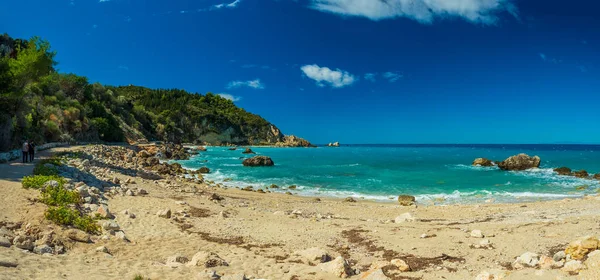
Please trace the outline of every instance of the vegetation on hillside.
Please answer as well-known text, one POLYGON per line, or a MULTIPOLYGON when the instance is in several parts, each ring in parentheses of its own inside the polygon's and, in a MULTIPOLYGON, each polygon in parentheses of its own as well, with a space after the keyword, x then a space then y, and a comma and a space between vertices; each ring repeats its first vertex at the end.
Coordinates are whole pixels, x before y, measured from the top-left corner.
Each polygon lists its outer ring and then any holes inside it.
POLYGON ((211 93, 203 95, 176 89, 152 89, 135 86, 105 86, 98 83, 90 84, 87 78, 73 74, 58 73, 55 69, 55 53, 48 42, 34 36, 29 40, 14 39, 5 34, 0 39, 0 133, 0 152, 17 147, 23 139, 31 139, 39 143, 55 141, 108 141, 112 142, 135 141, 139 139, 217 144, 231 143, 240 145, 249 144, 273 144, 282 140, 283 136, 278 129, 264 119, 235 106, 233 102, 211 93))

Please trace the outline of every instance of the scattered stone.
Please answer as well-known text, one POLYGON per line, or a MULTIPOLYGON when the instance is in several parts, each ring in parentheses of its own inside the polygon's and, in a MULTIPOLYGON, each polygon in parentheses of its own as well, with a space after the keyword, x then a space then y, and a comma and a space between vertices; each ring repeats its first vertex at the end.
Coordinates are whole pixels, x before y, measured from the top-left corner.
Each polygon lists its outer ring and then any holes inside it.
POLYGON ((121 184, 120 183, 120 179, 116 177, 115 176, 112 180, 113 183, 117 185, 121 184))
POLYGON ((563 265, 565 266, 561 269, 565 272, 572 273, 578 273, 585 268, 581 261, 577 260, 570 260, 563 265))
POLYGON ((188 262, 188 259, 186 257, 179 254, 172 256, 167 258, 165 265, 173 268, 181 266, 187 262, 188 262))
POLYGON ((128 196, 135 196, 135 193, 130 189, 128 190, 127 190, 125 194, 128 196))
POLYGON ((12 244, 11 240, 7 239, 9 238, 4 237, 0 237, 0 247, 10 247, 12 244))
POLYGON ((224 280, 247 280, 247 279, 244 273, 238 273, 236 274, 224 275, 219 279, 224 280))
POLYGON ((198 252, 193 256, 191 261, 186 265, 189 266, 200 266, 208 268, 220 266, 228 266, 228 263, 217 255, 217 254, 210 252, 209 252, 202 251, 198 252))
POLYGON ((600 250, 596 250, 588 254, 587 259, 584 263, 587 268, 587 269, 592 270, 598 271, 599 268, 600 270, 600 250))
POLYGON ((410 271, 411 269, 409 265, 403 260, 399 259, 392 259, 390 262, 391 264, 395 266, 402 272, 410 271))
POLYGON ((145 189, 141 189, 141 188, 137 190, 137 195, 147 195, 148 193, 145 189))
POLYGON ((438 236, 435 234, 429 234, 423 233, 425 234, 421 234, 420 237, 422 239, 432 238, 438 236))
POLYGON ((484 238, 484 236, 481 230, 472 230, 470 234, 471 237, 478 238, 484 238))
POLYGON ((407 213, 402 214, 396 217, 394 221, 396 223, 411 222, 415 221, 415 219, 412 215, 412 214, 407 212, 407 213))
POLYGON ((472 165, 475 166, 482 166, 487 167, 494 166, 494 162, 486 158, 477 158, 473 161, 472 165))
POLYGON ((209 196, 209 200, 214 201, 219 201, 223 200, 223 197, 222 197, 215 193, 213 193, 209 196))
POLYGON ((352 203, 357 202, 354 198, 350 197, 348 197, 344 199, 343 202, 348 202, 352 203))
POLYGON ((332 261, 325 263, 319 264, 317 267, 323 271, 330 273, 340 278, 346 278, 352 275, 354 271, 350 268, 350 264, 342 257, 340 256, 338 257, 332 261))
POLYGON ((553 257, 553 260, 557 262, 562 260, 565 259, 566 255, 564 251, 560 251, 556 253, 555 253, 553 257))
POLYGON ((361 274, 359 279, 364 280, 388 280, 392 279, 386 276, 381 268, 377 268, 379 269, 370 270, 361 274))
POLYGON ((270 157, 264 156, 257 156, 243 160, 243 166, 253 167, 264 166, 272 166, 275 164, 274 163, 270 157))
POLYGON ((97 208, 96 213, 98 215, 102 218, 113 218, 113 215, 111 214, 107 205, 102 204, 97 208))
POLYGON ((171 218, 171 210, 169 209, 163 209, 165 210, 161 210, 157 212, 157 216, 163 218, 171 218))
POLYGON ((555 267, 555 263, 553 259, 553 258, 543 255, 539 258, 539 265, 541 269, 551 269, 555 267))
POLYGON ((597 249, 599 245, 599 240, 592 236, 587 236, 571 242, 565 250, 565 254, 570 255, 571 259, 576 260, 583 260, 588 253, 597 249))
POLYGON ((535 253, 529 252, 527 252, 518 257, 513 265, 513 267, 518 268, 521 266, 531 267, 535 267, 539 262, 539 255, 535 253))
POLYGON ((390 265, 390 262, 388 261, 382 260, 378 260, 373 262, 372 262, 369 268, 369 270, 375 270, 380 269, 389 265, 390 265))
POLYGON ((398 197, 398 201, 401 206, 410 206, 415 205, 416 199, 414 196, 406 195, 399 195, 398 197))
POLYGON ((14 246, 20 249, 31 251, 34 247, 34 245, 32 241, 28 236, 23 235, 19 235, 15 237, 12 242, 14 246))
POLYGON ((45 253, 51 254, 54 252, 53 248, 48 245, 44 244, 42 245, 36 246, 33 250, 34 253, 39 254, 47 254, 45 253))
POLYGON ((505 279, 506 275, 507 275, 505 271, 490 272, 484 271, 476 276, 475 280, 496 280, 505 279))
POLYGON ((67 237, 72 240, 79 242, 87 243, 91 242, 90 239, 90 235, 80 230, 74 229, 70 229, 72 230, 67 231, 67 237))
POLYGON ((0 260, 0 267, 4 267, 13 268, 17 267, 18 265, 16 261, 3 258, 1 259, 0 260))
POLYGON ((117 222, 113 220, 109 220, 102 223, 102 228, 108 231, 112 230, 116 230, 115 231, 120 229, 120 227, 117 222))
POLYGON ((106 253, 110 253, 109 252, 108 248, 104 246, 99 246, 101 247, 97 247, 96 250, 95 248, 96 252, 106 253))
POLYGON ((303 250, 295 252, 294 255, 297 255, 307 260, 312 263, 312 262, 323 263, 327 262, 331 260, 331 256, 324 250, 320 248, 312 247, 314 248, 310 248, 303 250))

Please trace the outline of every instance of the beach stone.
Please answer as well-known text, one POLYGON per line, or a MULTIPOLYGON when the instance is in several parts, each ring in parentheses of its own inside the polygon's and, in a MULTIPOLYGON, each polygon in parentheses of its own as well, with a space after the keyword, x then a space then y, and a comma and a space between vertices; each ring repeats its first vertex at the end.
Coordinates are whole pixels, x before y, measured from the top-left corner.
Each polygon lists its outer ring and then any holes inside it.
POLYGON ((473 161, 472 165, 475 166, 482 166, 487 167, 494 166, 494 162, 486 158, 477 158, 473 161))
POLYGON ((585 269, 585 267, 580 260, 570 260, 563 265, 562 271, 570 273, 577 273, 581 270, 585 269))
POLYGON ((10 247, 12 244, 11 240, 10 240, 6 237, 0 237, 0 247, 10 247))
POLYGON ((381 268, 377 268, 379 269, 370 270, 361 274, 359 279, 364 280, 388 280, 392 279, 386 276, 381 268))
POLYGON ((295 252, 294 254, 299 256, 311 262, 323 263, 327 262, 331 260, 331 256, 324 250, 320 248, 314 247, 303 250, 295 252))
POLYGON ((112 182, 117 185, 121 184, 120 183, 120 179, 116 177, 113 177, 112 182))
POLYGON ((505 279, 506 275, 507 275, 505 271, 493 271, 491 272, 485 271, 483 272, 482 272, 476 276, 475 280, 498 280, 505 279))
POLYGON ((18 266, 18 265, 17 261, 13 259, 9 259, 5 257, 1 256, 0 257, 0 267, 14 268, 18 266))
POLYGON ((399 195, 398 197, 398 201, 401 206, 410 206, 415 205, 416 199, 414 196, 408 195, 399 195))
POLYGON ((320 270, 331 274, 336 276, 340 278, 346 278, 352 275, 353 274, 353 270, 351 269, 350 264, 342 257, 340 256, 338 257, 332 261, 325 263, 323 263, 316 266, 320 269, 320 270))
POLYGON ((541 269, 550 269, 554 268, 555 264, 554 259, 548 256, 542 255, 539 259, 539 265, 541 269))
POLYGON ((535 267, 539 262, 539 255, 535 253, 530 252, 526 252, 517 258, 513 266, 518 265, 516 266, 521 265, 527 267, 535 267))
POLYGON ((572 174, 572 170, 570 168, 566 167, 559 167, 552 170, 555 172, 559 175, 567 175, 567 176, 572 174))
POLYGON ((96 250, 95 248, 96 252, 107 253, 109 252, 108 248, 104 246, 99 246, 101 247, 97 247, 96 250))
POLYGON ((593 269, 597 270, 600 269, 600 250, 596 250, 590 253, 589 253, 587 257, 588 257, 584 263, 588 270, 589 269, 593 269))
POLYGON ((14 246, 20 249, 31 251, 34 247, 33 241, 27 236, 23 235, 19 235, 15 237, 12 242, 14 246))
POLYGON ((343 202, 348 202, 352 203, 357 202, 356 199, 355 199, 351 197, 348 197, 344 199, 343 202))
POLYGON ((396 217, 394 221, 396 223, 411 222, 415 221, 415 219, 412 215, 411 213, 405 213, 396 217))
POLYGON ((171 210, 169 209, 163 209, 165 210, 161 210, 157 212, 157 216, 161 217, 162 218, 170 218, 171 216, 171 210))
POLYGON ((108 206, 103 204, 102 204, 100 205, 99 205, 96 211, 96 212, 100 217, 105 218, 111 218, 113 217, 109 210, 108 206))
POLYGON ((180 254, 176 254, 178 255, 174 255, 167 258, 165 265, 173 268, 181 266, 187 262, 188 262, 188 259, 180 254))
POLYGON ((403 260, 399 259, 392 259, 390 262, 390 263, 398 268, 398 270, 402 271, 403 272, 410 271, 411 269, 409 265, 403 260))
POLYGON ((479 230, 475 229, 477 230, 473 230, 470 232, 470 236, 476 238, 484 238, 484 236, 481 230, 479 230))
POLYGON ((44 254, 48 253, 51 254, 54 252, 53 248, 45 244, 42 245, 38 246, 36 246, 33 250, 33 252, 37 254, 44 254))
POLYGON ((524 170, 534 168, 538 168, 540 164, 541 160, 538 156, 531 157, 526 154, 523 153, 510 157, 499 163, 498 162, 498 167, 503 170, 524 170))
POLYGON ((254 156, 256 157, 249 158, 244 160, 242 164, 243 164, 243 166, 253 167, 264 166, 272 166, 275 164, 274 163, 270 157, 264 156, 254 156))
POLYGON ((553 257, 553 260, 557 262, 562 260, 565 259, 566 255, 564 251, 560 251, 556 253, 555 253, 553 257))
POLYGON ((247 280, 247 279, 244 273, 238 273, 236 274, 224 275, 219 278, 222 280, 247 280))
POLYGON ((204 174, 210 173, 210 169, 206 167, 202 167, 198 169, 198 172, 204 174))
POLYGON ((76 229, 71 229, 66 232, 67 237, 72 240, 75 241, 79 242, 88 243, 90 242, 90 235, 80 230, 76 229))
POLYGON ((211 252, 199 251, 193 256, 191 261, 186 265, 189 266, 199 266, 207 268, 215 267, 220 266, 228 266, 228 263, 217 255, 217 254, 211 252))
POLYGON ((120 228, 120 227, 116 221, 111 220, 103 222, 102 227, 104 229, 108 231, 111 230, 119 230, 120 228))
POLYGON ((580 260, 584 258, 588 253, 597 249, 599 245, 599 240, 595 237, 591 236, 587 236, 571 242, 565 250, 565 254, 570 255, 571 259, 576 260, 580 260))
POLYGON ((369 268, 369 270, 375 270, 380 269, 384 267, 389 266, 391 263, 388 261, 382 260, 378 260, 373 262, 372 262, 369 268))

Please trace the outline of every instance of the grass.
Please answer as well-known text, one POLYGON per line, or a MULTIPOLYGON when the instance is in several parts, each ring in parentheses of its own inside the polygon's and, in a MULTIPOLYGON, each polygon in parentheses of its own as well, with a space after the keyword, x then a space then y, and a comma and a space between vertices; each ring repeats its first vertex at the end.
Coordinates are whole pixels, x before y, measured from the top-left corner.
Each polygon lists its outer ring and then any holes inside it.
POLYGON ((40 189, 43 187, 46 182, 51 181, 53 180, 58 182, 61 187, 64 185, 64 179, 56 175, 34 175, 32 176, 25 176, 22 181, 22 184, 23 188, 30 189, 28 188, 40 189))
POLYGON ((149 278, 145 278, 145 277, 141 275, 137 275, 132 279, 135 280, 150 280, 149 278))

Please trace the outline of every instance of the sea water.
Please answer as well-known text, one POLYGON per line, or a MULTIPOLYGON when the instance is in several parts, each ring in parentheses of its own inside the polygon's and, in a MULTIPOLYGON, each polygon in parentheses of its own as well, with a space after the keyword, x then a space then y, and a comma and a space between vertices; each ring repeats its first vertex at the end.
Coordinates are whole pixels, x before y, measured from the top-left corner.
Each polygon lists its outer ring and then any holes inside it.
POLYGON ((185 168, 194 169, 204 166, 210 168, 211 173, 204 176, 207 181, 214 181, 232 187, 252 186, 256 189, 276 184, 281 187, 270 191, 291 191, 299 195, 316 196, 355 197, 383 201, 392 201, 400 194, 414 195, 420 203, 452 204, 456 203, 533 201, 574 197, 597 193, 600 181, 561 176, 553 172, 553 168, 567 166, 574 170, 585 169, 591 174, 600 173, 600 145, 350 145, 339 147, 295 148, 279 148, 251 147, 256 154, 270 156, 276 164, 272 167, 243 167, 242 160, 254 155, 242 154, 243 148, 232 151, 225 147, 212 147, 187 161, 179 161, 185 168), (524 171, 502 171, 495 167, 475 167, 470 165, 475 158, 482 157, 494 160, 501 160, 519 153, 541 156, 541 168, 524 171), (285 190, 290 185, 298 186, 293 190, 285 190))

